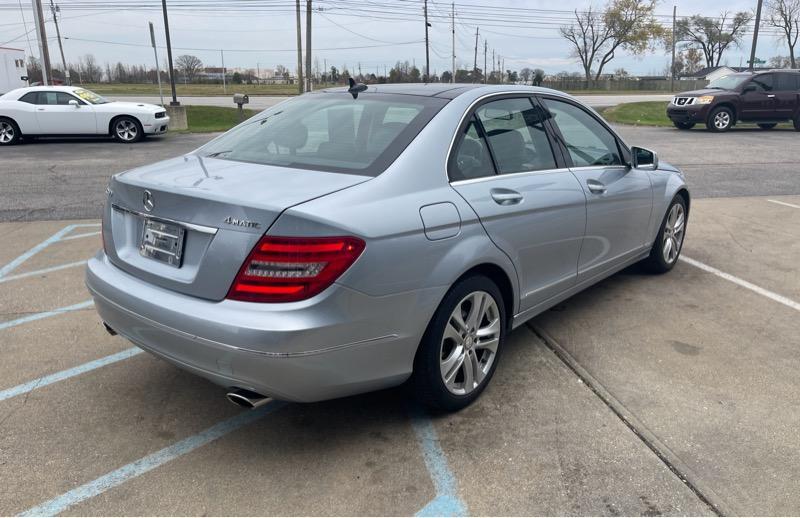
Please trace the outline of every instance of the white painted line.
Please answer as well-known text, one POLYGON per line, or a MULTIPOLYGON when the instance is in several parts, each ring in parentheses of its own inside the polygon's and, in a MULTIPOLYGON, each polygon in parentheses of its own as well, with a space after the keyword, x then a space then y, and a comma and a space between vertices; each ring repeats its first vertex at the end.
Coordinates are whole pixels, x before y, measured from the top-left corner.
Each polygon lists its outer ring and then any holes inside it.
POLYGON ((271 402, 256 410, 244 412, 217 424, 195 435, 173 444, 165 448, 122 467, 28 510, 20 514, 20 516, 53 516, 61 513, 73 506, 146 473, 247 425, 252 423, 286 405, 281 402, 271 402))
POLYGON ((88 362, 70 369, 61 371, 0 391, 0 401, 22 395, 57 382, 65 380, 79 375, 135 356, 143 352, 140 348, 132 347, 121 352, 88 362))
POLYGON ((777 200, 768 199, 767 201, 772 203, 781 205, 793 208, 800 209, 800 205, 797 205, 777 200))
POLYGON ((87 260, 74 262, 38 270, 15 275, 12 275, 0 278, 0 284, 6 282, 49 273, 69 268, 86 265, 87 260))
POLYGON ((0 269, 0 278, 3 278, 20 265, 50 245, 60 240, 64 236, 73 230, 77 225, 68 225, 44 241, 40 243, 7 264, 0 269))
POLYGON ((0 322, 0 330, 6 329, 37 320, 59 315, 68 312, 84 309, 93 306, 93 300, 89 300, 80 303, 44 312, 31 314, 14 320, 4 322, 0 322))
POLYGON ((707 272, 711 273, 715 275, 770 299, 800 312, 800 303, 739 278, 698 261, 681 254, 680 260, 707 272))
POLYGON ((91 232, 73 235, 67 236, 60 239, 59 241, 67 241, 77 239, 94 236, 100 235, 102 233, 99 231, 94 231, 96 232, 91 232))

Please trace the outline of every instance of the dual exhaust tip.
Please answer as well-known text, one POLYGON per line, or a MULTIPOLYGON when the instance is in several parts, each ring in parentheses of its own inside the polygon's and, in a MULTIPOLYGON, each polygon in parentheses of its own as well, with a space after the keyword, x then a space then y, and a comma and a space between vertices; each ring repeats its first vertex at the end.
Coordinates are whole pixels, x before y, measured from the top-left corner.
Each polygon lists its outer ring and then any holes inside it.
POLYGON ((240 407, 253 410, 262 406, 272 401, 272 398, 246 389, 236 389, 226 394, 227 399, 232 403, 240 407))

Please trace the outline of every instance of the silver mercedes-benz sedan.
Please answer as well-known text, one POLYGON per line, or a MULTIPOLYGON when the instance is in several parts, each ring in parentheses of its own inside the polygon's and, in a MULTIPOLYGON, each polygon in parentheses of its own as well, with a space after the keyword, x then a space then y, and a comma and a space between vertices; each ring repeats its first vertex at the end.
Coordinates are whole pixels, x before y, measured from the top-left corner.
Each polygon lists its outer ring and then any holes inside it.
POLYGON ((652 272, 666 272, 676 264, 685 234, 690 198, 682 173, 645 148, 629 147, 595 112, 563 93, 532 87, 435 84, 355 86, 306 94, 272 107, 187 155, 115 175, 108 186, 102 229, 104 250, 88 262, 86 281, 105 326, 145 350, 227 388, 230 400, 254 408, 271 398, 309 403, 408 383, 424 403, 451 411, 474 402, 493 377, 509 331, 560 301, 640 260, 652 272))

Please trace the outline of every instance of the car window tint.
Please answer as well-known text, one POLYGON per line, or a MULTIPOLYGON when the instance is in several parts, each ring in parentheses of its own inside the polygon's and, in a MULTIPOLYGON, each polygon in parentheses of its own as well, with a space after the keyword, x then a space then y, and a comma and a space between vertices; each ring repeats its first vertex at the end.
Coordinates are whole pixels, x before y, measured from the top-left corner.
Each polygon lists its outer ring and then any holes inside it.
POLYGON ((500 174, 506 174, 556 168, 555 158, 547 136, 543 121, 542 110, 532 104, 529 98, 513 98, 493 101, 481 106, 476 113, 483 127, 500 174))
POLYGON ((54 105, 58 104, 58 93, 56 92, 44 91, 39 93, 39 98, 37 104, 42 105, 54 105))
POLYGON ((464 132, 457 145, 454 160, 449 163, 449 177, 453 181, 478 178, 495 175, 494 165, 485 140, 481 137, 476 119, 473 117, 465 128, 464 132))
POLYGON ((20 98, 19 101, 31 104, 37 104, 38 98, 38 92, 29 92, 20 98))
POLYGON ((570 103, 544 98, 543 102, 551 114, 563 137, 565 144, 575 167, 619 165, 623 164, 616 138, 604 125, 586 111, 570 103))
POLYGON ((762 74, 754 77, 750 84, 756 86, 756 91, 767 92, 773 91, 774 85, 773 74, 762 74))
POLYGON ((69 94, 61 92, 57 92, 57 104, 60 105, 68 105, 70 101, 77 101, 77 99, 69 94))
POLYGON ((779 91, 795 91, 800 90, 800 74, 782 73, 776 75, 777 80, 776 89, 779 91))

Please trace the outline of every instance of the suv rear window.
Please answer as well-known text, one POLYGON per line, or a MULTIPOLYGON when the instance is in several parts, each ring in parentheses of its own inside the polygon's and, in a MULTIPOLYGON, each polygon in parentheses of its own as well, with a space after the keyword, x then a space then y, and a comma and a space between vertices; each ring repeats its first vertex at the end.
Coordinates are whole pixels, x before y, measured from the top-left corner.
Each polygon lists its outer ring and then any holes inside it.
POLYGON ((348 93, 325 92, 303 96, 276 105, 213 141, 199 150, 201 156, 293 168, 376 176, 385 170, 400 154, 419 132, 448 101, 444 99, 418 96, 362 93, 356 100, 348 93))

